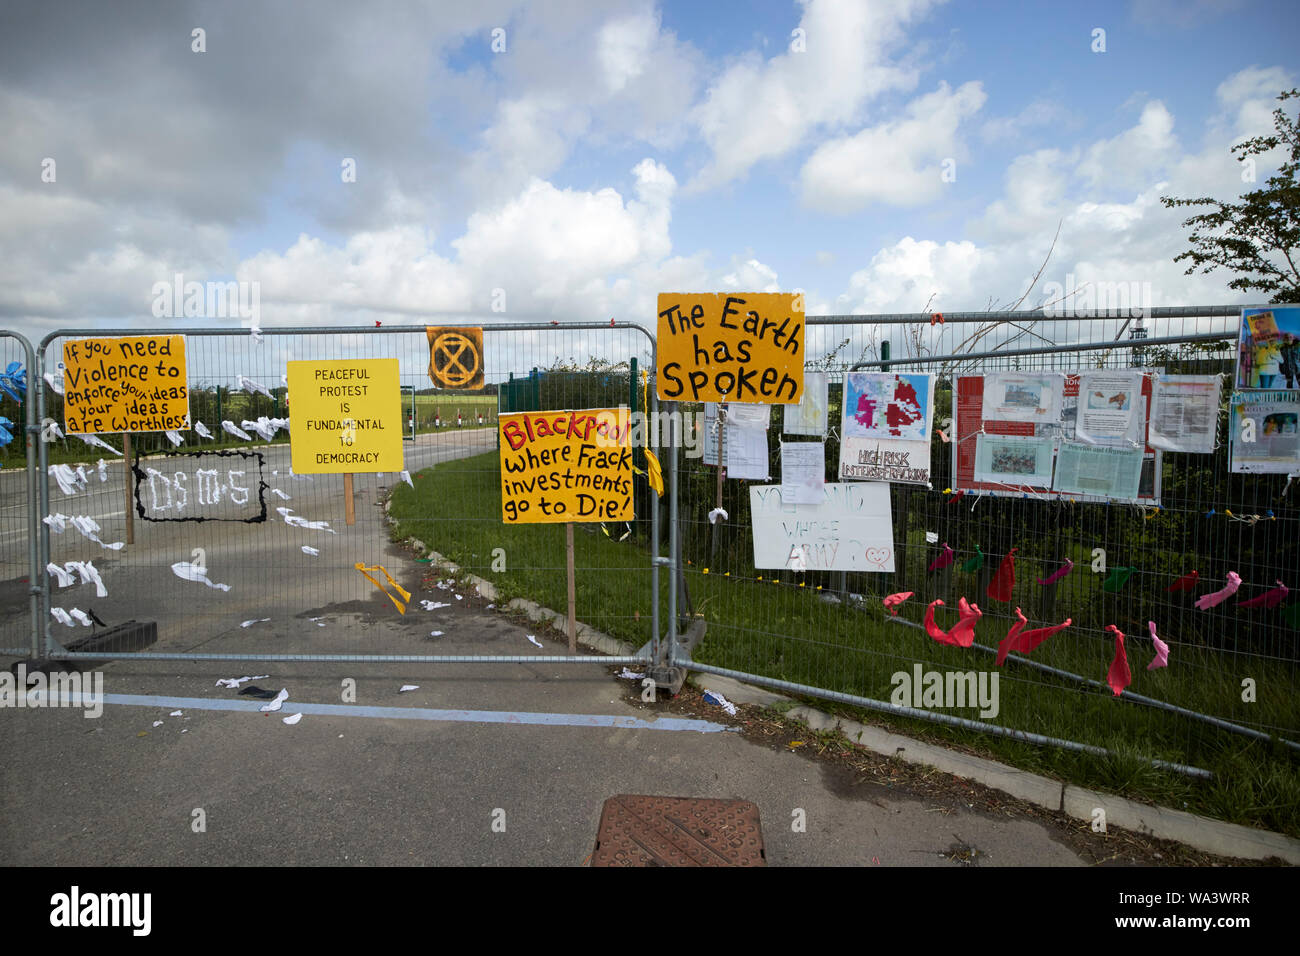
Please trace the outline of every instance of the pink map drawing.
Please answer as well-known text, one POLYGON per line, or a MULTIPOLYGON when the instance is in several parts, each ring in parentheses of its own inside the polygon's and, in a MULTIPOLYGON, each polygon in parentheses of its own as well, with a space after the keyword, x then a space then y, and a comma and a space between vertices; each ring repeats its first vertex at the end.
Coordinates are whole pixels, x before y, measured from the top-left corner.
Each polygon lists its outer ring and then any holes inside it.
MULTIPOLYGON (((886 422, 890 436, 900 436, 900 427, 921 421, 924 415, 914 388, 911 384, 896 376, 893 400, 886 404, 885 413, 886 422)), ((875 416, 879 403, 869 394, 863 393, 859 397, 855 419, 867 429, 875 429, 875 416)))

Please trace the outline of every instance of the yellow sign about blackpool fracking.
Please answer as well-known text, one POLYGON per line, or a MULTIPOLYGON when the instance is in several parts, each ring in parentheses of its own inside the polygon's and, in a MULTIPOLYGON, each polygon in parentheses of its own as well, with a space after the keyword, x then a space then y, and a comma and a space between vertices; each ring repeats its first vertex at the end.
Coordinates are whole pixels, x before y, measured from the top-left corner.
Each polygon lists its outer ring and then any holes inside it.
POLYGON ((625 408, 512 413, 499 416, 503 521, 508 524, 620 521, 632 521, 634 514, 629 410, 625 408))
POLYGON ((701 294, 661 293, 658 297, 657 394, 660 399, 697 402, 726 402, 772 404, 797 404, 802 398, 805 365, 804 302, 802 294, 768 293, 735 293, 701 294))
POLYGON ((393 358, 287 362, 287 378, 290 407, 291 464, 296 473, 398 472, 404 469, 398 359, 393 358))
POLYGON ((71 434, 165 431, 188 428, 189 409, 185 341, 182 335, 120 337, 67 340, 63 345, 64 381, 64 430, 71 434))

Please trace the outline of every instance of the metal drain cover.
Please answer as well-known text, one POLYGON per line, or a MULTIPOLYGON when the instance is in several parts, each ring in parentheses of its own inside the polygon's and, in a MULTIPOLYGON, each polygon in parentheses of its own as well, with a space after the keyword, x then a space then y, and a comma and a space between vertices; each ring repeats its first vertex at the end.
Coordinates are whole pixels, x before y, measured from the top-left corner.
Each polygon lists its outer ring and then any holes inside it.
POLYGON ((595 846, 591 859, 591 866, 766 866, 758 807, 749 801, 634 795, 618 795, 607 799, 603 808, 595 846))

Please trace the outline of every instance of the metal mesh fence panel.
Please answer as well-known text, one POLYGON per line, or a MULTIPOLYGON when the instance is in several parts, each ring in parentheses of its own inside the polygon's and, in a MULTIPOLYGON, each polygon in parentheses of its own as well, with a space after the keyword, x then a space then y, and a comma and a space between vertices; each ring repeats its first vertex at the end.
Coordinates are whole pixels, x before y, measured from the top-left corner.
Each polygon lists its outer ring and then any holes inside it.
MULTIPOLYGON (((1183 766, 1222 764, 1223 754, 1261 737, 1300 742, 1300 657, 1297 653, 1297 600, 1275 609, 1239 609, 1235 599, 1207 611, 1192 606, 1196 596, 1221 587, 1229 570, 1242 576, 1241 599, 1258 596, 1281 579, 1294 586, 1300 566, 1300 521, 1286 475, 1230 474, 1227 427, 1239 316, 1237 309, 1161 309, 1141 319, 1094 316, 1047 319, 1040 313, 935 316, 809 317, 806 367, 829 373, 830 430, 825 441, 826 481, 837 481, 844 379, 854 369, 935 373, 935 429, 951 416, 956 377, 1002 370, 1073 370, 1134 368, 1173 374, 1224 375, 1216 450, 1204 455, 1164 452, 1146 482, 1158 481, 1158 506, 1057 501, 1043 495, 953 494, 953 443, 932 442, 932 486, 890 485, 896 571, 876 574, 755 569, 748 482, 728 479, 719 488, 717 468, 689 455, 679 458, 680 530, 686 594, 679 629, 695 616, 707 621, 707 635, 691 656, 704 665, 819 690, 831 698, 855 697, 889 703, 900 685, 931 671, 997 674, 1001 687, 996 711, 934 710, 928 716, 969 718, 988 727, 1070 741, 1183 766), (944 631, 957 622, 957 603, 963 596, 983 610, 971 649, 932 641, 921 624, 928 603, 941 598, 935 620, 944 631), (1019 607, 1034 628, 1072 621, 1031 655, 1013 654, 1000 669, 993 661, 997 646, 1015 620, 1019 607), (1116 645, 1107 624, 1124 632, 1133 682, 1119 700, 1105 683, 1116 645), (988 585, 1003 559, 1014 547, 1016 584, 1010 602, 988 597, 988 585), (1154 654, 1148 621, 1170 647, 1169 668, 1146 670, 1154 654), (884 596, 914 592, 895 617, 881 604, 884 596), (1169 590, 1177 579, 1196 569, 1201 584, 1193 591, 1169 590), (952 566, 930 572, 944 542, 956 552, 952 566), (1075 570, 1050 587, 1041 584, 1069 558, 1075 570), (1270 684, 1268 699, 1242 690, 1270 684), (715 524, 708 514, 720 506, 728 518, 715 524)), ((773 407, 769 435, 769 483, 779 482, 783 406, 773 407)), ((702 413, 702 405, 680 405, 685 412, 702 413)))
MULTIPOLYGON (((502 529, 497 439, 499 393, 506 382, 536 373, 542 407, 627 406, 633 397, 631 368, 653 363, 652 343, 640 329, 486 325, 482 353, 486 381, 478 390, 436 388, 430 378, 430 345, 424 328, 264 330, 259 338, 229 331, 185 330, 191 428, 179 432, 179 446, 161 432, 131 434, 99 434, 108 449, 71 434, 48 442, 43 535, 51 562, 67 568, 90 562, 103 585, 76 575, 52 585, 46 623, 54 649, 114 656, 325 659, 491 658, 523 650, 489 637, 465 646, 434 605, 482 607, 524 594, 562 611, 565 572, 564 527, 502 529), (288 437, 296 419, 285 375, 290 360, 397 359, 399 372, 405 477, 397 472, 356 472, 351 475, 353 522, 349 523, 343 474, 294 474, 288 437), (403 546, 413 538, 471 572, 500 582, 500 597, 494 603, 403 546), (529 533, 515 547, 506 531, 529 533)), ((648 536, 638 521, 618 551, 627 557, 616 586, 588 583, 610 573, 609 559, 586 546, 613 547, 621 543, 597 526, 579 525, 579 620, 644 641, 650 639, 648 536)), ((46 369, 56 373, 65 341, 86 337, 169 334, 171 330, 91 331, 52 334, 42 345, 46 369)), ((63 424, 66 380, 62 391, 45 386, 45 418, 63 424)))
POLYGON ((41 587, 40 574, 33 548, 35 469, 27 453, 32 438, 27 431, 30 412, 34 420, 34 409, 29 409, 29 378, 40 378, 32 369, 32 350, 26 340, 11 333, 0 333, 0 589, 4 590, 0 604, 0 654, 26 655, 36 654, 33 587, 41 587))

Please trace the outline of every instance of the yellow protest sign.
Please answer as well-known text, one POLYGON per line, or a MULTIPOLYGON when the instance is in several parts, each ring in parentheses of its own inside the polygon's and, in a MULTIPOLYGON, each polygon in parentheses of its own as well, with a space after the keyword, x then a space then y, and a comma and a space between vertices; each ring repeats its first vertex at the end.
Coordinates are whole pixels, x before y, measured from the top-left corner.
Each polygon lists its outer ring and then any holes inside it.
POLYGON ((182 335, 118 337, 67 340, 63 345, 64 379, 64 431, 71 434, 164 431, 188 428, 189 409, 185 341, 182 335))
POLYGON ((804 375, 804 306, 802 294, 771 293, 701 294, 662 293, 658 296, 657 397, 668 400, 773 404, 794 404, 802 398, 804 375))
POLYGON ((287 362, 287 380, 291 405, 290 434, 292 468, 297 473, 397 472, 404 469, 398 359, 392 358, 287 362))
POLYGON ((482 327, 427 327, 426 332, 430 349, 429 375, 434 384, 440 387, 462 389, 481 389, 484 384, 484 375, 482 327))
POLYGON ((619 521, 634 519, 629 410, 625 408, 513 413, 500 415, 499 425, 503 521, 508 524, 619 521))

